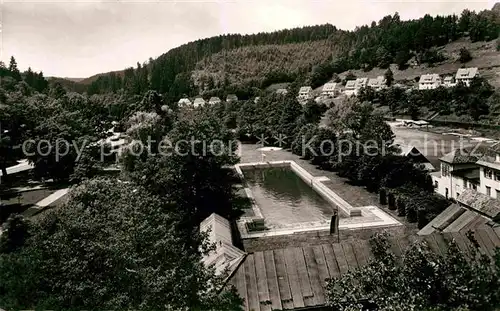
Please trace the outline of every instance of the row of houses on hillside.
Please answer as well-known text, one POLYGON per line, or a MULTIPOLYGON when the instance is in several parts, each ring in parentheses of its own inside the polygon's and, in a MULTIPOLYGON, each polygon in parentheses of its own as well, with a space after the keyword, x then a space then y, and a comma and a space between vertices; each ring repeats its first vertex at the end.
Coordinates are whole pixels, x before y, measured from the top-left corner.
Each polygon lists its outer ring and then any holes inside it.
POLYGON ((354 95, 358 95, 360 90, 365 87, 369 87, 375 90, 375 91, 379 91, 387 87, 386 80, 384 76, 379 76, 376 78, 358 78, 355 80, 348 80, 345 87, 344 94, 349 96, 354 95))
MULTIPOLYGON (((220 98, 218 97, 212 97, 207 101, 206 101, 201 97, 196 97, 192 102, 189 98, 185 97, 186 98, 182 98, 178 101, 178 105, 182 107, 186 107, 191 106, 196 108, 197 107, 203 106, 208 103, 209 105, 213 105, 218 104, 222 102, 220 98)), ((234 102, 238 101, 238 97, 234 94, 229 94, 226 98, 226 102, 234 102)))
POLYGON ((479 76, 479 72, 477 67, 472 68, 459 68, 454 76, 447 76, 443 78, 438 74, 425 74, 421 76, 419 82, 418 86, 419 90, 424 90, 435 89, 441 86, 446 87, 452 87, 456 85, 460 82, 469 87, 471 82, 474 78, 479 76))
MULTIPOLYGON (((358 95, 361 88, 366 87, 370 87, 377 91, 378 91, 386 87, 386 80, 383 76, 379 76, 376 78, 359 78, 355 80, 347 80, 344 89, 340 83, 332 82, 328 82, 324 84, 321 90, 320 97, 331 98, 344 94, 349 96, 354 95, 358 95)), ((309 86, 304 86, 299 89, 298 100, 302 102, 308 100, 313 99, 313 89, 309 86)), ((286 90, 277 89, 279 90, 275 91, 279 94, 286 94, 286 90)))
POLYGON ((493 198, 500 199, 500 146, 495 145, 482 152, 464 148, 456 149, 447 154, 440 159, 440 171, 431 174, 434 186, 436 192, 448 198, 457 199, 464 190, 471 189, 493 198))

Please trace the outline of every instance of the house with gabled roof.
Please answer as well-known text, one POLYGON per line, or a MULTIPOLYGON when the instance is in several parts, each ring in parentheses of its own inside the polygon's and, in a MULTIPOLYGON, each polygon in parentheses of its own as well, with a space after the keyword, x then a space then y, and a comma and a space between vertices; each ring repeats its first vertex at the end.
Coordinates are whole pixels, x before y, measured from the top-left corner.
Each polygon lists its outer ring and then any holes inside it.
POLYGON ((345 87, 344 94, 349 96, 353 95, 357 95, 356 82, 356 80, 347 80, 346 83, 345 87))
POLYGON ((280 88, 276 90, 276 94, 281 95, 286 95, 288 92, 288 90, 284 88, 280 88))
POLYGON ((456 83, 454 77, 450 76, 446 76, 443 81, 444 81, 443 84, 446 87, 452 87, 456 85, 456 83))
POLYGON ((466 148, 458 148, 440 158, 440 171, 431 174, 431 177, 434 184, 435 192, 447 198, 457 199, 461 193, 467 189, 477 190, 480 185, 479 167, 476 163, 479 158, 475 150, 466 148))
POLYGON ((206 102, 205 101, 202 97, 198 97, 194 99, 193 105, 195 108, 198 107, 204 106, 206 102))
POLYGON ((420 77, 419 84, 419 90, 424 90, 435 89, 442 85, 442 80, 439 74, 425 74, 420 77))
POLYGON ((211 97, 209 100, 209 104, 212 105, 213 105, 221 103, 221 101, 219 97, 211 97))
POLYGON ((183 107, 192 105, 192 102, 187 98, 182 98, 178 101, 178 105, 181 107, 183 107))
POLYGON ((364 87, 367 87, 368 85, 368 78, 364 77, 365 78, 357 78, 356 81, 356 87, 358 90, 364 87))
POLYGON ((228 94, 226 98, 226 102, 236 102, 238 101, 238 97, 234 94, 228 94))
POLYGON ((348 80, 346 83, 345 89, 344 93, 347 95, 358 95, 359 92, 361 88, 369 86, 368 85, 368 78, 358 78, 355 80, 348 80))
POLYGON ((455 76, 456 83, 460 83, 460 82, 466 85, 466 86, 470 86, 472 79, 479 76, 479 72, 477 67, 473 67, 471 68, 459 68, 455 76))
POLYGON ((384 76, 378 76, 377 78, 373 78, 368 80, 368 82, 367 86, 370 87, 376 91, 377 91, 381 90, 386 87, 386 80, 384 76))
POLYGON ((299 89, 298 98, 299 101, 305 101, 309 100, 313 98, 312 89, 312 87, 308 86, 304 86, 299 89))
POLYGON ((337 96, 340 92, 340 89, 338 83, 333 82, 329 82, 323 85, 321 95, 325 97, 333 97, 337 96))

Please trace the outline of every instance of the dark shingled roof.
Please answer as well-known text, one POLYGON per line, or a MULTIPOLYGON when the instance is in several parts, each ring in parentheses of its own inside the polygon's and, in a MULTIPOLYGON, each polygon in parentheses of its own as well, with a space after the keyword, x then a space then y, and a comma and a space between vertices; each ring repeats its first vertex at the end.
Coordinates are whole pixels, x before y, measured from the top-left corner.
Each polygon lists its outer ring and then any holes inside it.
MULTIPOLYGON (((325 279, 332 277, 337 277, 350 270, 366 265, 373 256, 368 241, 356 241, 291 248, 269 250, 250 253, 236 271, 230 280, 244 300, 244 309, 248 311, 294 310, 324 306, 326 302, 325 279)), ((451 241, 455 240, 458 246, 464 253, 469 255, 474 245, 467 236, 467 232, 450 232, 446 233, 436 233, 424 236, 392 237, 389 240, 393 253, 400 259, 406 248, 416 240, 424 240, 433 251, 440 254, 445 254, 451 241)), ((479 246, 479 252, 492 256, 496 247, 500 247, 500 227, 474 230, 473 235, 479 246)))
POLYGON ((490 218, 496 218, 500 212, 500 201, 489 196, 478 192, 471 189, 467 189, 459 196, 458 201, 461 204, 465 205, 478 212, 485 215, 490 218))
POLYGON ((464 148, 460 149, 460 148, 454 150, 440 158, 440 160, 451 164, 459 164, 476 163, 478 160, 478 156, 472 155, 471 154, 471 150, 464 148))
POLYGON ((440 232, 464 232, 481 228, 488 228, 494 226, 500 227, 496 222, 500 214, 500 201, 471 189, 467 189, 459 196, 457 204, 452 204, 417 233, 420 235, 427 235, 437 231, 440 232))

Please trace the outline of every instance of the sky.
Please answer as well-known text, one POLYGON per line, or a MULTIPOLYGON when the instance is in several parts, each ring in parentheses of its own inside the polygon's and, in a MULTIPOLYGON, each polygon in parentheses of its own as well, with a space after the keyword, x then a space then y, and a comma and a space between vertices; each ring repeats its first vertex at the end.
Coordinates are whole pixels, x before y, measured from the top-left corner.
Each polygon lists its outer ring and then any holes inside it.
POLYGON ((1 24, 0 45, 0 59, 8 64, 9 57, 14 55, 21 71, 30 67, 36 71, 43 71, 45 76, 72 77, 87 77, 98 73, 124 69, 146 61, 151 57, 155 58, 172 48, 197 39, 228 33, 254 33, 308 25, 330 23, 342 29, 353 29, 357 26, 380 20, 383 16, 399 12, 401 19, 418 18, 428 13, 432 15, 459 14, 466 8, 478 11, 492 8, 496 0, 468 0, 436 1, 416 0, 412 1, 340 0, 178 0, 139 1, 119 0, 112 1, 70 0, 63 1, 49 0, 0 0, 0 20, 1 24))

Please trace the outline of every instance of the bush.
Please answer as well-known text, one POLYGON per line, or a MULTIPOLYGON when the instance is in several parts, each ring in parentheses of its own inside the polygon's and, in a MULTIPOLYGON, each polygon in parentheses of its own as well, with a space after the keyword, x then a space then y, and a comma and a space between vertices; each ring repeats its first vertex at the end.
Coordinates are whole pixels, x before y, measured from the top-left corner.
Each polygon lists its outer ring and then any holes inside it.
POLYGON ((395 210, 396 208, 396 198, 394 194, 395 193, 389 193, 388 196, 388 208, 391 210, 395 210))
POLYGON ((421 193, 416 193, 412 196, 408 198, 406 206, 406 212, 407 220, 412 223, 414 222, 418 222, 418 228, 421 229, 426 225, 435 217, 445 209, 447 208, 450 203, 449 201, 443 198, 432 193, 420 192, 421 193))
POLYGON ((379 201, 381 205, 386 205, 387 203, 387 194, 385 189, 380 189, 379 192, 379 201))
POLYGON ((403 196, 399 196, 397 199, 396 204, 397 206, 398 216, 405 216, 406 214, 406 206, 405 202, 407 199, 407 197, 403 196))
POLYGON ((459 60, 461 63, 465 63, 470 61, 473 58, 470 52, 464 47, 461 47, 459 54, 460 52, 459 60))
POLYGON ((417 220, 417 210, 412 206, 408 204, 406 207, 406 218, 409 223, 415 223, 417 220))

